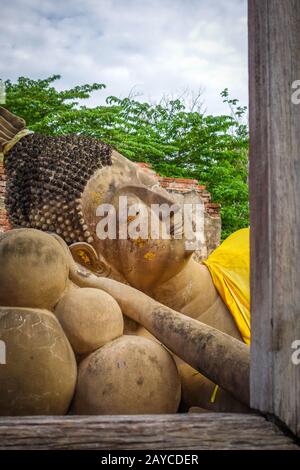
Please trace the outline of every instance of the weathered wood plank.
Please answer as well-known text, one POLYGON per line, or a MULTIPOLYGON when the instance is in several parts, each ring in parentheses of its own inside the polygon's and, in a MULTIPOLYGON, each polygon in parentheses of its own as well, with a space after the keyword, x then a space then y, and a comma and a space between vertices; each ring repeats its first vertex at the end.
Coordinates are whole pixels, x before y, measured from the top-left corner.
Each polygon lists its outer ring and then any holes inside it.
POLYGON ((300 436, 300 366, 292 363, 292 343, 300 338, 300 105, 292 103, 292 83, 300 78, 300 0, 249 0, 249 64, 250 86, 250 172, 251 238, 251 297, 252 333, 251 358, 251 404, 253 408, 276 415, 296 434, 300 436))
POLYGON ((290 438, 286 437, 275 425, 256 415, 203 413, 205 414, 196 414, 141 416, 95 416, 83 417, 79 416, 51 417, 0 418, 0 449, 95 449, 100 450, 133 449, 179 449, 183 450, 236 449, 299 449, 290 438))

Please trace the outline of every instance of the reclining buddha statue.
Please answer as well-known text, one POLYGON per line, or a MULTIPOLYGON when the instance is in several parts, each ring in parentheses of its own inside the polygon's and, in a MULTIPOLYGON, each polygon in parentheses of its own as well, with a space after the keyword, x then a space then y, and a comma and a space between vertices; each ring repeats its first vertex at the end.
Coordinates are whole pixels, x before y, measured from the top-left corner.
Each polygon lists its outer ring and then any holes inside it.
MULTIPOLYGON (((193 250, 188 248, 184 234, 179 238, 175 217, 171 217, 169 237, 154 239, 149 231, 141 237, 120 236, 120 224, 138 223, 152 215, 154 205, 163 205, 180 209, 170 194, 159 185, 156 176, 145 172, 110 146, 94 138, 80 135, 50 136, 29 132, 24 121, 0 107, 0 137, 7 179, 6 194, 6 207, 12 229, 34 229, 52 234, 60 243, 68 259, 70 283, 82 288, 96 288, 104 291, 115 299, 124 314, 125 322, 124 334, 147 338, 163 345, 173 354, 180 377, 182 393, 181 408, 184 412, 192 407, 217 411, 249 411, 249 349, 250 337, 249 314, 249 229, 243 229, 230 237, 202 264, 193 259, 193 250), (99 236, 100 206, 112 209, 117 221, 115 236, 99 236), (128 205, 142 208, 141 212, 124 218, 121 212, 120 203, 125 197, 128 205)), ((159 217, 160 234, 164 230, 165 218, 159 217)))

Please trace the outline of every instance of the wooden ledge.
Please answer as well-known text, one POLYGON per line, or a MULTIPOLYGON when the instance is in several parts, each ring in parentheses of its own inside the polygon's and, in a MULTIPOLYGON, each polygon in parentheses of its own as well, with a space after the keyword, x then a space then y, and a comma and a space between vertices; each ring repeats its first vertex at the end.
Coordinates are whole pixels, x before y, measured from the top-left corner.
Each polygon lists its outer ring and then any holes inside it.
POLYGON ((290 438, 286 436, 272 423, 257 415, 211 413, 195 414, 124 416, 74 416, 52 417, 45 416, 37 417, 0 417, 0 450, 19 449, 92 449, 96 450, 137 449, 201 450, 250 449, 271 449, 290 450, 299 448, 290 438))

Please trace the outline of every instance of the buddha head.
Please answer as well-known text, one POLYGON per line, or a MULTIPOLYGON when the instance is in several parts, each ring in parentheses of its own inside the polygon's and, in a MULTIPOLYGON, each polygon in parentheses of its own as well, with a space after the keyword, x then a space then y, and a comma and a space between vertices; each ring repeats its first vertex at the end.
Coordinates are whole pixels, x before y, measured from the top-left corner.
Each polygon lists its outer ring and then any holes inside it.
MULTIPOLYGON (((81 205, 85 221, 93 238, 93 246, 97 254, 101 254, 111 267, 120 273, 129 284, 141 290, 145 291, 177 274, 188 260, 192 252, 186 250, 186 241, 183 232, 181 207, 172 199, 171 195, 160 186, 156 177, 148 173, 115 151, 112 151, 111 160, 112 164, 96 171, 87 183, 81 197, 81 205)), ((72 246, 73 253, 76 246, 72 246)))
POLYGON ((10 221, 13 228, 23 227, 34 228, 60 235, 69 246, 75 260, 96 273, 110 276, 128 283, 141 290, 147 291, 157 284, 169 279, 181 270, 193 252, 186 249, 186 242, 180 222, 181 208, 164 189, 160 187, 155 175, 148 173, 106 144, 94 138, 74 135, 54 137, 36 134, 30 134, 21 138, 5 156, 5 166, 7 177, 6 204, 10 221), (153 237, 153 219, 157 228, 153 237))

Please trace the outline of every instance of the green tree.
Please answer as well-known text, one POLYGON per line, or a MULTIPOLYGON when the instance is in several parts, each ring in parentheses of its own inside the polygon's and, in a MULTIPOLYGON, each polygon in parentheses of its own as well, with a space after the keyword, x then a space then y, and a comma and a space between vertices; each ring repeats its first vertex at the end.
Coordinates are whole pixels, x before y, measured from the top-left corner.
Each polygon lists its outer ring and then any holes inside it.
POLYGON ((92 92, 99 89, 105 88, 105 84, 97 84, 77 86, 69 90, 57 91, 51 84, 60 79, 61 75, 54 75, 46 79, 40 80, 35 80, 25 77, 19 77, 16 83, 12 83, 9 79, 5 81, 6 95, 6 107, 18 115, 24 118, 32 130, 41 127, 40 132, 44 131, 42 122, 47 121, 47 116, 51 116, 56 113, 63 114, 76 108, 80 100, 89 98, 92 92))
POLYGON ((182 99, 165 99, 159 104, 151 104, 130 98, 121 99, 113 96, 106 97, 105 105, 91 107, 81 104, 81 100, 89 98, 94 91, 104 89, 105 84, 97 84, 77 86, 69 90, 59 91, 53 86, 53 82, 60 79, 60 75, 54 75, 44 80, 32 80, 22 76, 14 83, 6 81, 6 105, 9 109, 25 119, 29 128, 37 132, 52 135, 73 133, 94 136, 112 145, 129 159, 151 163, 157 172, 164 176, 184 177, 195 178, 207 186, 212 195, 214 201, 220 203, 224 238, 237 229, 247 226, 249 221, 247 172, 248 174, 248 132, 245 123, 246 108, 239 106, 238 100, 230 99, 227 88, 220 94, 229 107, 229 115, 214 116, 195 111, 188 111, 182 99))

